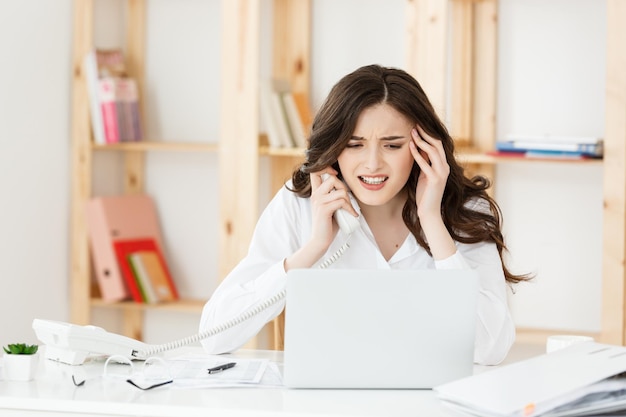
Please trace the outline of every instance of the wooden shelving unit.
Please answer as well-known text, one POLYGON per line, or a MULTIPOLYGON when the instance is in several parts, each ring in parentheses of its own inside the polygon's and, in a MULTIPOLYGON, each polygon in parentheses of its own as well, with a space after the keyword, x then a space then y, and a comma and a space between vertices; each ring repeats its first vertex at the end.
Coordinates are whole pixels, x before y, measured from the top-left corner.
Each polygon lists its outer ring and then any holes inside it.
MULTIPOLYGON (((97 145, 92 142, 87 89, 82 65, 84 56, 94 45, 93 37, 94 29, 94 0, 76 0, 74 4, 74 17, 72 134, 72 190, 71 285, 71 304, 70 321, 80 324, 89 324, 92 307, 120 310, 123 316, 122 330, 125 335, 142 340, 143 316, 144 311, 151 309, 182 312, 200 312, 205 300, 190 300, 184 299, 176 302, 153 305, 132 302, 106 303, 94 296, 92 283, 88 240, 84 209, 85 202, 92 196, 91 181, 93 168, 92 163, 94 152, 117 152, 122 154, 124 159, 124 192, 129 195, 143 192, 145 183, 144 168, 144 161, 146 152, 218 152, 218 145, 205 143, 160 142, 149 141, 103 145, 97 145)), ((125 57, 129 74, 137 80, 140 87, 144 84, 145 0, 126 0, 127 25, 125 57)))
MULTIPOLYGON (((245 254, 258 217, 259 158, 270 158, 272 193, 280 187, 303 156, 303 149, 274 149, 259 145, 259 99, 261 0, 222 0, 221 111, 219 145, 158 143, 148 142, 110 146, 94 146, 91 142, 86 86, 81 68, 82 57, 93 45, 93 0, 82 0, 74 2, 74 52, 72 140, 72 225, 71 320, 77 323, 89 323, 91 307, 119 309, 123 311, 125 331, 129 336, 141 338, 143 306, 132 303, 105 304, 91 297, 87 237, 82 205, 91 195, 92 152, 122 152, 125 160, 125 193, 141 193, 144 183, 143 169, 145 152, 218 152, 221 179, 227 178, 230 185, 220 196, 220 251, 219 278, 224 277, 245 254)), ((496 111, 497 39, 497 0, 411 0, 406 2, 406 69, 418 79, 448 125, 453 137, 458 138, 459 158, 466 163, 469 170, 493 178, 496 163, 530 163, 485 154, 494 148, 496 111)), ((604 243, 602 332, 594 336, 601 341, 624 344, 626 340, 626 168, 626 48, 621 40, 626 38, 626 5, 621 0, 608 0, 608 36, 607 125, 604 161, 558 161, 565 163, 604 164, 604 243)), ((311 0, 273 0, 273 74, 290 80, 294 91, 310 93, 311 0)), ((144 54, 145 0, 127 0, 127 56, 131 75, 143 83, 144 54)), ((199 311, 203 301, 186 300, 173 305, 150 307, 183 311, 199 311)), ((522 334, 530 339, 545 337, 546 330, 525 329, 522 334)), ((277 334, 275 346, 280 348, 280 319, 267 329, 277 334)))

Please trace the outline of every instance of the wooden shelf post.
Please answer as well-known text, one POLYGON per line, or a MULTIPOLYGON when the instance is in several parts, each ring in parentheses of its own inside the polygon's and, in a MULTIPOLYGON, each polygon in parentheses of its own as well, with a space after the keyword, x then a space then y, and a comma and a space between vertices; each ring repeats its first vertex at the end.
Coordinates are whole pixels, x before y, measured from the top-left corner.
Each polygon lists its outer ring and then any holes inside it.
POLYGON ((219 164, 220 184, 220 246, 223 256, 220 255, 219 276, 222 280, 234 266, 245 256, 258 216, 258 140, 259 124, 258 107, 259 83, 258 79, 260 46, 258 36, 260 24, 260 0, 223 0, 222 5, 222 78, 219 164))
POLYGON ((624 163, 626 159, 626 45, 623 41, 626 37, 626 2, 619 0, 607 0, 607 66, 606 89, 606 127, 604 143, 604 186, 602 289, 602 325, 601 340, 605 343, 626 345, 625 293, 626 271, 626 171, 624 163))
MULTIPOLYGON (((311 4, 310 0, 293 1, 289 0, 274 0, 273 39, 273 67, 272 72, 274 77, 288 80, 293 91, 303 93, 310 98, 311 4)), ((303 156, 283 156, 272 158, 270 167, 272 180, 271 187, 272 193, 277 192, 291 176, 295 167, 302 163, 303 156)), ((273 336, 272 349, 282 350, 284 346, 284 322, 285 316, 283 311, 271 324, 273 336)))
POLYGON ((93 44, 93 0, 74 1, 74 26, 75 30, 73 38, 72 117, 72 133, 71 218, 71 255, 70 284, 70 321, 79 324, 88 324, 90 317, 90 295, 91 297, 89 255, 84 207, 85 202, 91 195, 91 168, 92 162, 91 147, 91 134, 88 97, 83 66, 83 59, 93 44))

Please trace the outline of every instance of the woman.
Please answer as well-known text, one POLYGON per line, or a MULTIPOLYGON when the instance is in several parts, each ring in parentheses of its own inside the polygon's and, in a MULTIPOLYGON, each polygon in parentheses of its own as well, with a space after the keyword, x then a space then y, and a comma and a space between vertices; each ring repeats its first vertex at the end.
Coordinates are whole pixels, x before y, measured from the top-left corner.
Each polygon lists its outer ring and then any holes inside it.
MULTIPOLYGON (((480 364, 496 364, 503 360, 515 339, 515 329, 507 307, 506 282, 513 284, 528 278, 510 273, 501 257, 506 249, 501 231, 499 207, 486 192, 490 182, 482 177, 467 178, 454 157, 453 141, 417 81, 402 70, 371 65, 360 68, 344 77, 335 85, 314 120, 304 163, 293 173, 292 180, 278 192, 260 217, 247 255, 224 280, 204 308, 200 327, 201 331, 227 321, 285 288, 286 272, 292 269, 324 266, 337 257, 331 268, 475 269, 479 272, 480 285, 474 361, 480 364), (358 219, 360 227, 352 235, 340 230, 332 214, 340 208, 358 219), (350 239, 350 249, 341 247, 350 239)), ((207 352, 218 353, 236 350, 283 310, 283 300, 259 314, 228 330, 202 342, 207 352)))

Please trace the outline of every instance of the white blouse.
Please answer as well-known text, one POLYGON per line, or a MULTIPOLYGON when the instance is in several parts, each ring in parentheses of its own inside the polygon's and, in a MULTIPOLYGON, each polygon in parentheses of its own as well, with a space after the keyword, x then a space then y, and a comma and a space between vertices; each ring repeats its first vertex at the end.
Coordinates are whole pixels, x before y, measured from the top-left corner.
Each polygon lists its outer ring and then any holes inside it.
MULTIPOLYGON (((476 269, 479 275, 479 292, 474 359, 476 363, 486 365, 497 364, 505 358, 515 338, 515 328, 507 306, 506 285, 499 255, 495 243, 464 244, 456 242, 457 252, 447 259, 436 261, 421 247, 411 233, 389 261, 385 260, 376 243, 374 237, 363 216, 358 216, 361 227, 351 235, 349 240, 350 248, 329 268, 392 269, 476 269)), ((285 289, 287 276, 282 262, 307 242, 311 234, 312 216, 310 199, 300 197, 283 186, 263 212, 257 224, 247 255, 228 275, 219 286, 204 307, 200 324, 200 332, 225 322, 285 289)), ((213 354, 235 351, 261 330, 265 324, 280 314, 286 304, 284 299, 259 314, 221 333, 203 340, 202 345, 207 352, 213 354)), ((340 230, 319 264, 332 255, 348 240, 348 236, 340 230)), ((353 204, 358 212, 358 204, 353 204)))

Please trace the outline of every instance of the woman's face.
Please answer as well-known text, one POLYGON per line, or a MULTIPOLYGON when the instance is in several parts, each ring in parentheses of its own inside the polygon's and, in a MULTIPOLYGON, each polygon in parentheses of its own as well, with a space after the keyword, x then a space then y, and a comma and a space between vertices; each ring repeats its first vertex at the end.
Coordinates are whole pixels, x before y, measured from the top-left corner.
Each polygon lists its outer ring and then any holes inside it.
POLYGON ((357 200, 362 204, 374 206, 381 206, 390 202, 395 198, 401 198, 404 203, 405 196, 401 193, 410 175, 414 160, 409 148, 411 137, 412 123, 400 113, 387 104, 378 104, 363 110, 359 117, 353 134, 346 147, 338 157, 338 163, 344 180, 357 200))

